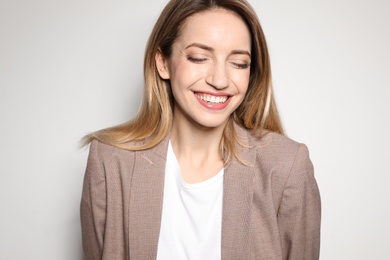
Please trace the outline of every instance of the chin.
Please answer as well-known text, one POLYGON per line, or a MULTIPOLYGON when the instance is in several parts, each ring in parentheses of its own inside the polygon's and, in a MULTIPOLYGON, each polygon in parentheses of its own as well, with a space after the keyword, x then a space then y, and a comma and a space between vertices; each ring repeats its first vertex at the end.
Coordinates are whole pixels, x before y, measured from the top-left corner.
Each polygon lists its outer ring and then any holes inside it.
POLYGON ((206 119, 200 120, 196 120, 196 123, 201 127, 213 129, 221 127, 225 127, 226 123, 227 123, 228 119, 220 120, 222 119, 209 118, 211 119, 204 120, 206 119))

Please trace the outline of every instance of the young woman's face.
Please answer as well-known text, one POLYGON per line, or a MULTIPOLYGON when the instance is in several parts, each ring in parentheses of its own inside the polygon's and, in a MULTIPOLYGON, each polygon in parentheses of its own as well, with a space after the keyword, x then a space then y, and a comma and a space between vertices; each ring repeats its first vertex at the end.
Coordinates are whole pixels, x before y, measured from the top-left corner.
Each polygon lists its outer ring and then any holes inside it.
POLYGON ((166 60, 158 53, 156 57, 159 68, 160 76, 170 80, 174 101, 174 123, 190 123, 191 125, 211 128, 224 127, 229 117, 244 99, 249 83, 251 55, 251 38, 249 30, 243 20, 235 13, 222 9, 213 9, 191 16, 186 22, 172 48, 172 55, 166 60))

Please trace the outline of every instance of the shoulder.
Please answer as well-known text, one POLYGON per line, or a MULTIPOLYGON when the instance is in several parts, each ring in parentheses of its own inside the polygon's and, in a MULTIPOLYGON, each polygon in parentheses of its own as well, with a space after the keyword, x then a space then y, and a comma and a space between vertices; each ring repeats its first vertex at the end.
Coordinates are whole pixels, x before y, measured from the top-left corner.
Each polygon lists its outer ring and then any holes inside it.
POLYGON ((104 143, 96 139, 95 139, 91 141, 90 148, 90 153, 92 153, 92 152, 96 154, 101 158, 108 157, 114 155, 127 155, 130 153, 135 152, 131 150, 128 150, 104 143))
POLYGON ((297 202, 306 193, 314 194, 317 199, 318 189, 314 176, 314 169, 309 154, 308 148, 303 144, 295 141, 287 137, 277 133, 270 132, 261 137, 257 137, 250 132, 245 130, 248 147, 247 154, 252 154, 252 161, 249 161, 255 169, 255 182, 258 183, 257 187, 268 187, 272 192, 272 199, 277 211, 282 202, 283 193, 288 195, 293 191, 300 194, 291 197, 297 198, 297 202), (289 190, 289 193, 285 193, 286 189, 289 190))
POLYGON ((135 151, 133 150, 128 150, 117 147, 107 144, 104 143, 98 140, 94 139, 91 143, 90 145, 89 152, 89 161, 95 161, 104 165, 105 164, 111 164, 119 161, 120 162, 133 161, 135 151))
POLYGON ((134 147, 141 146, 144 142, 136 141, 130 141, 124 144, 123 147, 118 147, 108 144, 102 142, 96 139, 93 140, 90 145, 89 157, 95 160, 106 163, 113 163, 117 162, 129 164, 133 163, 137 154, 144 158, 148 156, 152 156, 156 155, 164 159, 166 157, 166 153, 168 145, 169 138, 165 137, 161 142, 154 146, 150 148, 142 150, 137 149, 135 150, 127 147, 134 147))
POLYGON ((254 146, 257 150, 263 154, 269 154, 272 156, 281 156, 285 158, 289 158, 293 159, 297 154, 299 152, 307 152, 307 148, 305 144, 296 141, 286 136, 273 132, 269 132, 259 139, 254 137, 252 140, 254 146))
MULTIPOLYGON (((243 130, 244 132, 241 131, 241 135, 243 135, 247 145, 247 152, 244 154, 250 154, 251 158, 249 162, 256 168, 257 176, 264 181, 266 180, 270 182, 274 188, 277 187, 277 190, 285 186, 286 182, 293 179, 311 179, 314 175, 314 170, 310 158, 308 149, 305 144, 300 143, 280 134, 272 132, 265 133, 262 137, 258 137, 248 130, 243 130)), ((249 157, 243 159, 248 161, 249 157)))
POLYGON ((283 177, 289 177, 290 175, 297 166, 302 164, 306 167, 312 167, 307 146, 278 133, 271 133, 271 132, 259 139, 261 140, 255 139, 253 141, 253 146, 256 151, 257 157, 259 161, 263 163, 267 162, 268 163, 272 162, 274 169, 280 171, 280 174, 287 175, 283 177))
POLYGON ((300 143, 285 136, 274 132, 268 132, 264 133, 261 137, 255 135, 249 130, 241 129, 237 132, 239 136, 253 153, 254 151, 258 160, 265 161, 274 162, 274 164, 284 165, 287 167, 292 164, 296 157, 309 157, 308 150, 305 144, 300 143))

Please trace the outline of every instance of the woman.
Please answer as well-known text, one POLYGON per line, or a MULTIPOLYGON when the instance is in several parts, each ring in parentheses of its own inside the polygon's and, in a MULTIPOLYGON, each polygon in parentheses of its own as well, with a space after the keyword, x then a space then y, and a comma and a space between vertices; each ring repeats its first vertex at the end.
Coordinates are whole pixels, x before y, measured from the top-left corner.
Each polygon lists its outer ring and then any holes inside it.
POLYGON ((265 39, 256 15, 246 0, 171 0, 164 9, 152 32, 146 49, 144 69, 145 77, 145 93, 141 109, 136 118, 125 124, 93 133, 85 138, 85 143, 91 143, 81 202, 81 218, 85 259, 319 259, 320 198, 307 148, 283 136, 283 132, 272 92, 270 64, 265 39))

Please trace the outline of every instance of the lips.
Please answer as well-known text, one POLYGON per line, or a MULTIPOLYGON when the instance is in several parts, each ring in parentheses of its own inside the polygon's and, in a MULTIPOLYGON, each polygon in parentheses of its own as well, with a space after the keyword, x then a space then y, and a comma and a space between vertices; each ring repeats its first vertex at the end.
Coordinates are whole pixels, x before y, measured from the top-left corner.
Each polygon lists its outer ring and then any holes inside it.
POLYGON ((216 96, 208 94, 195 93, 197 94, 194 94, 200 99, 208 103, 217 104, 225 103, 228 99, 228 96, 216 96))
POLYGON ((229 104, 231 96, 227 94, 221 93, 216 94, 218 95, 207 93, 203 93, 197 92, 196 91, 195 96, 199 103, 208 109, 213 110, 221 110, 223 109, 229 104))

